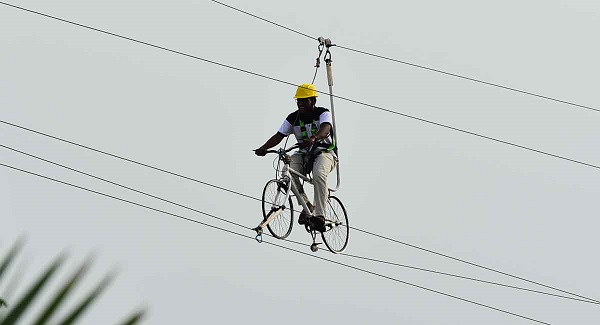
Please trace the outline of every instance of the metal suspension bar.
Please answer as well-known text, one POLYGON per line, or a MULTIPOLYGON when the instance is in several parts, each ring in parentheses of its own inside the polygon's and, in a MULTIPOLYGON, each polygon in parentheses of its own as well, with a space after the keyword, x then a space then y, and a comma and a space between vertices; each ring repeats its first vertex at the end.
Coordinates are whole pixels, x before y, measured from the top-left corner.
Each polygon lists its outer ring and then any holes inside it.
MULTIPOLYGON (((333 140, 336 146, 336 152, 338 147, 337 133, 335 114, 334 108, 333 91, 333 83, 332 62, 330 48, 331 47, 335 46, 335 44, 332 44, 330 39, 326 39, 322 37, 318 37, 319 42, 327 48, 326 53, 324 57, 326 64, 327 77, 329 90, 330 104, 332 116, 333 128, 333 140)), ((328 189, 333 192, 338 191, 340 184, 340 167, 339 156, 336 168, 337 174, 337 183, 335 189, 328 189)))

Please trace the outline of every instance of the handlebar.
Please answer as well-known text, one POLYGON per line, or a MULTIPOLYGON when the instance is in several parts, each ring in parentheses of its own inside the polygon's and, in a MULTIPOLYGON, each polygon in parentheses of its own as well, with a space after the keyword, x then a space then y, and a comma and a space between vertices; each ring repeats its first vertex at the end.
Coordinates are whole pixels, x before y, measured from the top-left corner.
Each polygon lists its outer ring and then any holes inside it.
MULTIPOLYGON (((291 151, 296 149, 301 148, 300 144, 296 144, 286 149, 281 148, 277 150, 270 149, 265 151, 265 154, 273 153, 282 156, 291 151)), ((311 151, 318 146, 320 142, 315 142, 308 148, 310 148, 309 151, 311 151)))
POLYGON ((298 144, 296 144, 287 149, 271 150, 267 150, 266 153, 280 153, 280 151, 283 151, 283 153, 286 153, 291 151, 300 147, 298 144))

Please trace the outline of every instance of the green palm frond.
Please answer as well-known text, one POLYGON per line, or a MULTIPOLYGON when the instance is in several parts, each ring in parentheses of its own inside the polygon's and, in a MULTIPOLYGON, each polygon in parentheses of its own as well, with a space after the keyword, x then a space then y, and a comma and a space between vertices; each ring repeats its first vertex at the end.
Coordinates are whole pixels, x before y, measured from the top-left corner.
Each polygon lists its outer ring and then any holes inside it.
POLYGON ((37 297, 40 291, 62 263, 64 259, 63 254, 55 260, 30 288, 23 297, 8 314, 0 324, 1 325, 14 325, 17 321, 27 309, 30 305, 37 297))
POLYGON ((121 325, 133 325, 138 323, 144 317, 145 313, 144 309, 135 313, 126 319, 121 325))
POLYGON ((113 275, 109 275, 103 279, 91 293, 81 302, 63 321, 57 324, 64 325, 72 325, 75 321, 90 305, 104 290, 107 287, 114 277, 113 275))
POLYGON ((88 259, 74 274, 66 283, 62 288, 53 298, 38 318, 33 324, 37 325, 41 325, 46 323, 46 322, 58 308, 71 290, 74 288, 77 283, 89 268, 91 263, 88 259))
MULTIPOLYGON (((10 325, 14 324, 23 317, 31 313, 33 302, 47 289, 47 285, 53 276, 59 269, 65 259, 65 255, 60 255, 40 274, 35 282, 28 288, 20 299, 15 303, 11 303, 9 307, 7 302, 3 300, 0 291, 0 325, 10 325)), ((65 299, 74 289, 91 266, 91 259, 87 259, 55 293, 38 315, 32 316, 27 316, 36 319, 32 324, 39 325, 47 324, 55 313, 60 308, 65 308, 65 299)), ((52 321, 53 324, 69 325, 74 324, 80 317, 93 303, 109 285, 115 275, 109 274, 82 300, 76 303, 74 307, 61 322, 52 321)), ((20 239, 2 260, 0 267, 0 281, 2 276, 19 253, 23 243, 20 239)), ((127 317, 123 325, 133 325, 139 323, 146 312, 142 310, 132 314, 127 317)))
POLYGON ((19 239, 13 246, 10 250, 9 252, 0 265, 0 282, 1 284, 2 276, 11 263, 14 259, 20 250, 23 245, 23 240, 19 239))

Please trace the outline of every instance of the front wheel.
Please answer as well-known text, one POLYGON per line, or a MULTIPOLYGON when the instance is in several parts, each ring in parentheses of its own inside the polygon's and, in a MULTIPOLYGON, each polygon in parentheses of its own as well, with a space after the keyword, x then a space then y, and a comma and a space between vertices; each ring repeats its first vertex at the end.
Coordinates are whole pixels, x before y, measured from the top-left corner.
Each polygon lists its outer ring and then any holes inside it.
POLYGON ((323 241, 330 251, 334 253, 340 253, 344 251, 347 246, 349 237, 349 225, 346 210, 339 199, 331 195, 328 199, 325 220, 326 218, 326 231, 321 233, 323 241))
POLYGON ((291 233, 293 225, 293 205, 291 197, 288 197, 288 202, 285 202, 289 182, 285 182, 274 179, 267 182, 263 191, 262 198, 262 209, 264 220, 266 220, 273 213, 277 213, 282 208, 284 208, 282 212, 270 222, 267 225, 268 230, 275 238, 284 239, 291 233))

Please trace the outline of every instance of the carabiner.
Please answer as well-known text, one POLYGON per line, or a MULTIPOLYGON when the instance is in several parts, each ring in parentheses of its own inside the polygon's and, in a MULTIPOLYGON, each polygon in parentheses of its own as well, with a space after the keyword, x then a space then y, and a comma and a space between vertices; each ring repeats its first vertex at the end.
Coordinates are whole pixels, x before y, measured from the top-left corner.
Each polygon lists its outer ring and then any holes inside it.
POLYGON ((258 243, 262 243, 263 241, 262 237, 263 231, 260 225, 258 227, 251 229, 257 232, 255 239, 258 243))
POLYGON ((324 56, 324 59, 327 64, 330 64, 331 60, 332 62, 331 55, 331 51, 330 53, 329 47, 328 47, 326 52, 324 56))
POLYGON ((316 65, 313 67, 318 68, 320 67, 320 59, 324 48, 324 44, 320 43, 318 46, 319 53, 317 58, 316 59, 316 65))

